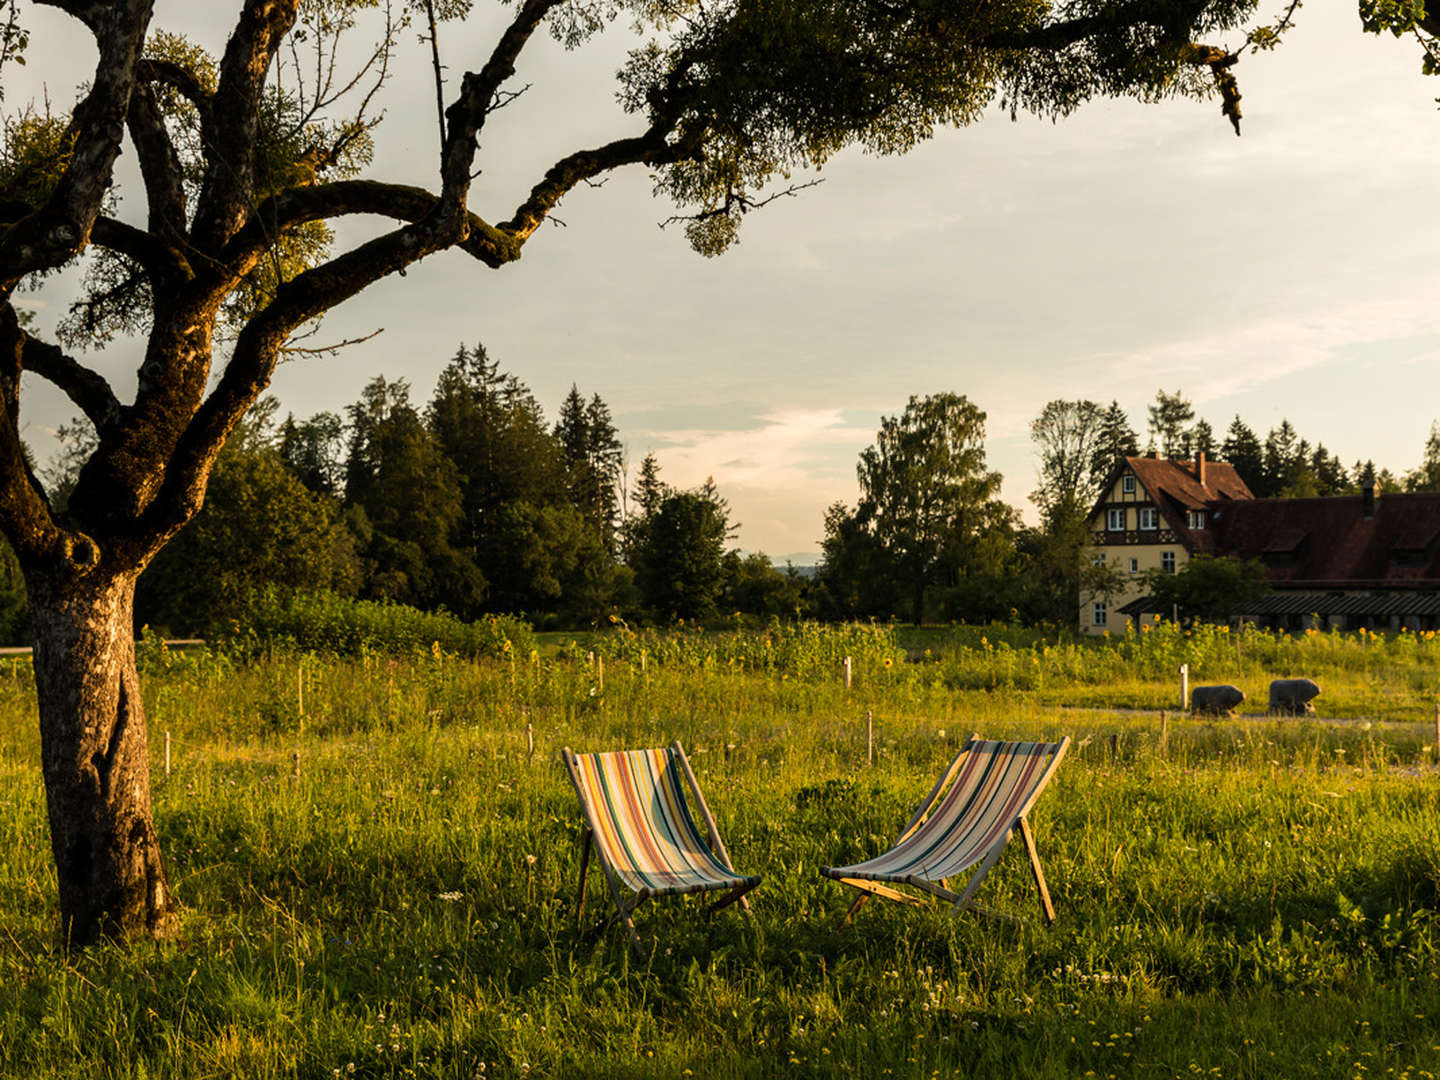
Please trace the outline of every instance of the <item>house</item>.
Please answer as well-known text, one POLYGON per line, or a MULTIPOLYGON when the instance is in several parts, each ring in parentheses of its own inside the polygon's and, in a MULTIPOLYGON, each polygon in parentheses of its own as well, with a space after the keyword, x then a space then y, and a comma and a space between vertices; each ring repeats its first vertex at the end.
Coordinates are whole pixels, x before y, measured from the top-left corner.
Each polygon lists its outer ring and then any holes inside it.
POLYGON ((1232 615, 1269 627, 1411 631, 1440 629, 1440 492, 1377 495, 1372 487, 1354 496, 1255 499, 1232 466, 1205 461, 1203 455, 1193 462, 1129 456, 1117 465, 1089 519, 1090 543, 1081 556, 1093 562, 1101 560, 1131 585, 1105 595, 1080 595, 1080 624, 1083 633, 1124 632, 1130 620, 1153 621, 1170 613, 1158 610, 1142 592, 1140 575, 1154 567, 1175 572, 1197 552, 1259 560, 1265 565, 1272 592, 1232 615))
MULTIPOLYGON (((1090 541, 1081 555, 1089 563, 1103 563, 1120 576, 1123 587, 1100 596, 1082 591, 1078 604, 1081 632, 1089 634, 1124 632, 1131 616, 1120 609, 1143 598, 1142 575, 1153 568, 1174 572, 1195 553, 1215 551, 1215 529, 1232 505, 1254 500, 1252 494, 1231 464, 1207 461, 1203 453, 1191 462, 1148 456, 1124 457, 1115 467, 1086 523, 1090 541)), ((1155 619, 1154 613, 1141 612, 1134 617, 1155 619)))

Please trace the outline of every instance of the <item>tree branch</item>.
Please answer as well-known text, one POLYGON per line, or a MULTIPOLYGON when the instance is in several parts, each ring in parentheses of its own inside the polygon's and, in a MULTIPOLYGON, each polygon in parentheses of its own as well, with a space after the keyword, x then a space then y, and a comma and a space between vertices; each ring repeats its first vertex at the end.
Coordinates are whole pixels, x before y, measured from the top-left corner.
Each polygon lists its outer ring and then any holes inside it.
POLYGON ((140 81, 133 90, 128 115, 128 128, 137 153, 148 204, 148 231, 173 242, 183 237, 186 223, 185 196, 182 180, 182 168, 152 89, 147 83, 140 81))
POLYGON ((683 159, 688 152, 683 148, 666 143, 666 129, 653 127, 642 135, 614 141, 598 148, 576 152, 563 158, 550 168, 509 220, 498 227, 522 243, 542 224, 548 214, 565 194, 581 182, 624 165, 642 163, 653 165, 669 164, 683 159))
POLYGON ((203 250, 212 251, 221 248, 242 225, 254 192, 255 152, 259 127, 259 104, 266 76, 276 52, 295 21, 299 0, 247 0, 221 60, 218 88, 213 99, 213 142, 207 148, 208 166, 199 198, 191 239, 203 250))
POLYGON ((154 58, 146 58, 141 60, 137 68, 137 75, 140 79, 165 85, 173 89, 187 99, 196 110, 199 117, 202 143, 209 147, 214 141, 214 115, 212 94, 190 70, 175 62, 154 58))
POLYGON ((0 527, 22 560, 32 564, 51 556, 63 546, 64 536, 54 523, 43 489, 35 477, 19 434, 18 401, 22 349, 25 337, 13 305, 7 302, 0 306, 0 527))
POLYGON ((58 346, 45 342, 22 330, 20 361, 21 368, 40 376, 60 388, 94 425, 102 433, 121 416, 122 407, 109 384, 101 375, 64 353, 58 346))
MULTIPOLYGON (((306 222, 355 214, 372 214, 417 224, 436 211, 440 201, 436 195, 418 187, 363 180, 352 180, 289 189, 264 202, 234 239, 222 258, 229 266, 262 250, 285 228, 306 222)), ((493 269, 519 258, 520 246, 513 237, 467 211, 465 217, 466 237, 458 246, 493 269)))
POLYGON ((48 0, 88 25, 97 40, 99 55, 91 90, 73 112, 71 127, 74 139, 66 167, 45 205, 0 232, 0 281, 14 280, 26 274, 63 265, 83 248, 110 186, 114 162, 119 155, 135 70, 145 37, 153 0, 116 0, 112 3, 48 0))

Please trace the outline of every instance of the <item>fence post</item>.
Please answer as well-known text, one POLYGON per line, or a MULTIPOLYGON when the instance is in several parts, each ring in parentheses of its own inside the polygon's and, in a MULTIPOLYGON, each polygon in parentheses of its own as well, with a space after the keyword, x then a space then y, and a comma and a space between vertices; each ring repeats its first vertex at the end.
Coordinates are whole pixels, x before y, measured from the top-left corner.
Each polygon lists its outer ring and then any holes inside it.
POLYGON ((527 761, 533 761, 534 749, 534 743, 533 724, 527 720, 525 730, 527 745, 527 761))
POLYGON ((167 778, 171 776, 171 732, 167 729, 164 734, 164 771, 167 778))
POLYGON ((852 684, 852 658, 847 655, 844 659, 844 686, 845 690, 850 691, 852 684))
POLYGON ((867 709, 866 717, 867 731, 867 767, 873 767, 873 711, 867 709))
POLYGON ((1180 708, 1182 712, 1186 711, 1189 707, 1188 680, 1188 663, 1182 663, 1179 668, 1180 680, 1180 708))

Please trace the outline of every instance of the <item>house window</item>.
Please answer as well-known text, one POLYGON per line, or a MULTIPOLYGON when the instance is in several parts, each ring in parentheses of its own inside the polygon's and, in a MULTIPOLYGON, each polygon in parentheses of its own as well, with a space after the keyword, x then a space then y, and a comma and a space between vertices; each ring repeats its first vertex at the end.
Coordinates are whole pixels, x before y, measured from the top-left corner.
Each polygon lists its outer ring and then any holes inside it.
POLYGON ((1150 507, 1139 509, 1139 530, 1155 531, 1158 527, 1158 512, 1156 508, 1150 507))
POLYGON ((1129 572, 1132 574, 1138 574, 1139 570, 1139 560, 1133 557, 1129 559, 1129 572))
POLYGON ((1112 508, 1107 511, 1107 530, 1114 532, 1124 531, 1126 512, 1123 508, 1112 508))
POLYGON ((1136 490, 1136 478, 1132 475, 1127 475, 1122 478, 1121 485, 1122 494, 1134 494, 1136 490))
POLYGON ((1206 512, 1203 510, 1192 510, 1187 511, 1187 524, 1190 529, 1195 530, 1205 529, 1206 525, 1206 512))
POLYGON ((1175 553, 1172 551, 1165 551, 1161 553, 1161 568, 1163 572, 1172 574, 1176 572, 1176 564, 1175 553))
POLYGON ((1092 565, 1099 566, 1104 566, 1106 563, 1106 556, 1104 551, 1092 553, 1092 565))
POLYGON ((1105 602, 1098 601, 1093 604, 1092 617, 1092 625, 1099 627, 1105 626, 1107 622, 1107 607, 1105 602))

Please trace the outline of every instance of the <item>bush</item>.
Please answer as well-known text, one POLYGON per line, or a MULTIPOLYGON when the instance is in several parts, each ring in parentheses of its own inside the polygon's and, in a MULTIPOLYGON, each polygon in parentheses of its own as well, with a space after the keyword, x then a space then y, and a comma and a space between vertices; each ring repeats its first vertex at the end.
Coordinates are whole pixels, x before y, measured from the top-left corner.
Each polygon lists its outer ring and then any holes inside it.
POLYGON ((470 623, 445 612, 428 613, 399 603, 351 599, 327 591, 289 593, 270 587, 253 602, 243 619, 235 623, 227 641, 242 650, 288 648, 336 656, 358 656, 370 653, 411 654, 437 650, 464 657, 501 657, 518 653, 527 657, 536 646, 531 626, 520 617, 490 614, 470 623))

